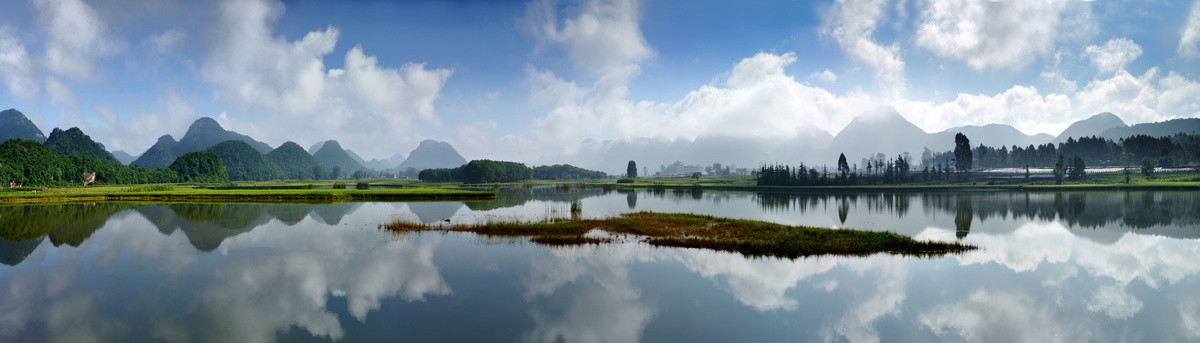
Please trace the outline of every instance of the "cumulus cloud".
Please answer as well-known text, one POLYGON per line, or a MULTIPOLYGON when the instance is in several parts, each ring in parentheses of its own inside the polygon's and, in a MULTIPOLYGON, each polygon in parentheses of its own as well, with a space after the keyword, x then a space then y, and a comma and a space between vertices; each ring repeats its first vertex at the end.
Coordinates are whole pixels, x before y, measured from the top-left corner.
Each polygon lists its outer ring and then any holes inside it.
POLYGON ((873 37, 876 29, 884 18, 887 0, 850 0, 840 1, 828 13, 822 32, 836 41, 843 51, 853 59, 873 69, 879 87, 892 95, 900 95, 907 89, 904 74, 905 63, 900 56, 900 49, 897 44, 885 45, 879 43, 873 37))
POLYGON ((814 79, 829 83, 835 82, 839 76, 833 72, 829 69, 825 69, 824 71, 811 74, 809 77, 810 79, 814 79))
POLYGON ((16 36, 14 28, 6 25, 0 27, 0 79, 11 95, 21 99, 31 99, 37 95, 39 88, 35 79, 33 65, 29 54, 24 46, 16 36))
POLYGON ((47 77, 45 81, 45 88, 51 104, 53 105, 74 108, 80 106, 80 102, 74 91, 69 85, 55 77, 47 77))
POLYGON ((171 29, 157 34, 153 35, 146 40, 145 45, 152 51, 158 53, 164 53, 173 49, 185 39, 186 33, 177 29, 171 29))
POLYGON ((1177 54, 1186 58, 1194 58, 1200 56, 1200 51, 1197 47, 1200 42, 1200 1, 1195 1, 1191 7, 1187 21, 1184 26, 1180 31, 1180 40, 1177 47, 1177 54))
POLYGON ((1025 66, 1034 58, 1047 54, 1052 51, 1065 15, 1070 7, 1069 2, 1053 0, 992 2, 965 0, 928 0, 920 5, 922 9, 915 30, 915 44, 939 56, 961 60, 974 69, 1015 69, 1025 66))
POLYGON ((919 321, 933 332, 944 339, 948 339, 950 335, 968 341, 991 340, 999 341, 1056 342, 1079 339, 1084 340, 1088 339, 1067 330, 1063 324, 1058 322, 1054 313, 1047 307, 1020 293, 985 291, 972 292, 967 299, 954 304, 940 306, 921 315, 919 321))
POLYGON ((94 9, 89 5, 80 0, 35 0, 34 4, 42 27, 46 33, 45 50, 45 66, 51 72, 74 79, 87 79, 92 77, 94 58, 111 53, 117 45, 107 35, 107 26, 102 22, 94 9))
POLYGON ((1141 55, 1143 51, 1139 45, 1127 38, 1121 38, 1117 39, 1111 39, 1101 46, 1095 45, 1091 45, 1085 48, 1085 55, 1090 59, 1092 64, 1101 72, 1114 72, 1121 69, 1141 55))
POLYGON ((550 1, 543 1, 529 5, 527 12, 530 29, 541 44, 562 48, 575 66, 594 75, 604 75, 612 70, 638 64, 653 56, 653 52, 640 31, 639 17, 640 5, 639 0, 592 0, 582 5, 578 15, 560 20, 556 4, 550 1))
POLYGON ((214 88, 218 100, 239 110, 241 116, 268 119, 280 124, 272 133, 280 140, 295 136, 334 137, 344 140, 343 144, 368 153, 382 152, 389 143, 398 143, 414 117, 435 124, 439 122, 433 105, 453 69, 427 69, 424 64, 409 63, 397 68, 382 66, 376 57, 365 53, 361 46, 354 46, 344 55, 343 68, 327 68, 324 57, 332 52, 341 33, 335 26, 309 32, 302 38, 292 41, 273 32, 273 26, 283 13, 283 4, 272 0, 231 0, 221 3, 215 44, 201 70, 201 77, 214 88))

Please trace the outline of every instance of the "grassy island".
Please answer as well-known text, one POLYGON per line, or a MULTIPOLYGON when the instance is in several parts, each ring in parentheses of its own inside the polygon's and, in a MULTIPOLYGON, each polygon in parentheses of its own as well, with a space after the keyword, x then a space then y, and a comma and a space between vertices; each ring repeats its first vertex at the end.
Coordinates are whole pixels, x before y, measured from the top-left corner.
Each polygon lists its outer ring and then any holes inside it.
POLYGON ((551 220, 530 223, 518 222, 491 222, 473 225, 434 225, 401 220, 381 225, 381 229, 399 232, 443 231, 468 232, 486 235, 507 236, 531 236, 534 243, 556 245, 603 243, 607 240, 582 236, 586 232, 596 229, 618 234, 642 236, 647 243, 658 246, 698 248, 736 252, 753 256, 769 256, 791 258, 821 255, 866 255, 881 253, 926 256, 962 252, 975 249, 974 246, 958 243, 919 241, 895 233, 793 226, 757 221, 722 218, 701 215, 643 212, 638 212, 605 219, 551 220))

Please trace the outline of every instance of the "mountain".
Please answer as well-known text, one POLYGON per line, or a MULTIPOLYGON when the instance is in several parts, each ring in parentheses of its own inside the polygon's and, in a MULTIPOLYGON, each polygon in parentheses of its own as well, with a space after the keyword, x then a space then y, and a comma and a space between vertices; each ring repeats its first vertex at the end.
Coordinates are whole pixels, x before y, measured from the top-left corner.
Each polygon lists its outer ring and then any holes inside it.
POLYGON ((325 143, 312 157, 327 170, 331 170, 336 166, 341 168, 342 177, 359 170, 364 169, 364 167, 343 150, 338 142, 334 140, 330 140, 325 143))
MULTIPOLYGON (((691 140, 685 138, 669 139, 664 137, 597 141, 590 140, 583 142, 578 152, 543 162, 556 164, 565 163, 583 168, 602 171, 614 175, 624 174, 629 160, 637 162, 639 176, 645 173, 653 174, 662 170, 666 166, 678 161, 686 165, 710 166, 714 163, 731 164, 741 168, 753 168, 765 161, 775 161, 776 155, 769 154, 762 141, 752 138, 711 135, 704 135, 691 140)), ((823 143, 819 149, 825 148, 823 143)))
POLYGON ((455 168, 463 165, 468 162, 448 143, 431 140, 424 140, 410 153, 408 158, 396 168, 400 170, 405 170, 410 167, 419 170, 435 168, 455 168))
MULTIPOLYGON (((879 153, 885 154, 887 158, 894 158, 902 153, 906 152, 918 159, 926 146, 932 148, 942 145, 934 141, 934 135, 930 135, 920 128, 907 120, 892 107, 882 107, 871 111, 867 112, 855 118, 840 132, 831 141, 826 156, 822 161, 830 161, 829 165, 835 165, 837 156, 843 152, 850 161, 857 161, 863 158, 879 153)), ((953 147, 953 137, 949 142, 953 147)), ((976 145, 973 140, 971 145, 976 145)))
POLYGON ((172 147, 173 153, 181 155, 190 152, 201 151, 219 143, 231 140, 243 141, 251 146, 261 154, 269 153, 272 149, 269 145, 255 140, 251 137, 223 129, 215 120, 209 117, 202 117, 193 122, 185 134, 176 145, 172 147))
POLYGON ((169 135, 164 135, 159 138, 155 144, 148 149, 129 165, 152 169, 156 169, 166 167, 170 165, 176 159, 177 155, 172 152, 172 147, 178 143, 169 135))
POLYGON ((46 138, 41 130, 21 112, 14 109, 9 109, 4 111, 0 112, 0 142, 6 141, 12 139, 20 139, 37 141, 38 143, 45 142, 46 138))
POLYGON ((1056 144, 1064 142, 1069 138, 1074 138, 1098 136, 1107 130, 1118 128, 1126 128, 1129 126, 1115 115, 1108 112, 1103 112, 1083 120, 1077 121, 1072 124, 1055 138, 1052 142, 1056 144))
POLYGON ((349 156, 354 160, 359 163, 362 164, 366 162, 367 161, 351 150, 349 149, 344 149, 348 156, 349 156))
MULTIPOLYGON (((810 126, 800 127, 795 136, 786 140, 779 146, 772 150, 773 156, 777 158, 770 163, 777 163, 797 164, 801 162, 823 160, 828 158, 825 154, 825 150, 833 139, 833 135, 823 130, 810 126)), ((714 161, 733 161, 728 159, 714 159, 714 161)), ((756 164, 746 164, 747 167, 755 166, 756 164)))
POLYGON ((50 135, 43 144, 60 155, 68 156, 77 155, 91 157, 105 163, 112 164, 122 164, 108 152, 102 145, 94 141, 77 127, 73 127, 65 131, 57 128, 52 131, 50 135))
POLYGON ((286 179, 311 179, 313 167, 321 165, 309 153, 296 143, 290 141, 284 143, 277 148, 266 155, 266 159, 277 167, 280 172, 282 177, 286 179))
POLYGON ((1144 123, 1126 127, 1115 127, 1104 131, 1098 136, 1109 139, 1114 141, 1136 135, 1145 135, 1155 137, 1173 136, 1180 133, 1187 134, 1200 134, 1200 118, 1182 118, 1153 123, 1144 123))
POLYGON ((218 155, 224 163, 229 180, 234 181, 263 181, 279 179, 280 175, 279 169, 248 143, 237 140, 230 140, 211 146, 207 150, 218 155))
POLYGON ((398 153, 390 157, 383 161, 391 168, 395 168, 402 164, 405 160, 405 158, 402 154, 398 153))
POLYGON ((216 144, 231 140, 243 141, 261 154, 269 153, 272 149, 269 145, 255 140, 251 137, 223 129, 215 120, 209 117, 201 117, 191 124, 183 137, 179 141, 175 141, 170 135, 161 136, 158 141, 139 157, 130 164, 131 165, 154 169, 169 166, 177 156, 192 152, 203 151, 216 144))
POLYGON ((118 150, 110 152, 114 158, 116 158, 121 164, 128 165, 134 161, 138 157, 133 156, 122 150, 118 150))
POLYGON ((325 144, 331 140, 327 140, 325 141, 320 141, 311 146, 307 151, 311 156, 321 149, 324 145, 325 144))
POLYGON ((969 138, 972 146, 984 145, 997 148, 1004 146, 1010 147, 1015 145, 1021 147, 1026 147, 1030 145, 1042 145, 1052 141, 1055 137, 1047 134, 1028 135, 1012 126, 1003 124, 990 124, 982 126, 965 126, 953 128, 933 134, 931 150, 938 151, 951 151, 954 147, 954 138, 957 133, 962 133, 969 138))

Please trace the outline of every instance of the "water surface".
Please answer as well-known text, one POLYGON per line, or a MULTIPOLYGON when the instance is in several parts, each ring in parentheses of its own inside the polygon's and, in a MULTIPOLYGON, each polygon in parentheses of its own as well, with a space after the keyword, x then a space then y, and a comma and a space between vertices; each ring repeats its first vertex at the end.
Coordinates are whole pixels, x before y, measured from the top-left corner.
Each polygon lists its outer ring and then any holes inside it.
POLYGON ((1015 341, 1183 341, 1200 339, 1200 242, 1200 192, 994 193, 872 193, 825 195, 735 192, 614 191, 537 189, 504 191, 495 202, 352 203, 331 205, 110 203, 2 206, 0 214, 0 341, 350 341, 373 340, 541 341, 1015 341), (798 259, 748 258, 737 254, 629 243, 551 248, 516 239, 433 233, 399 235, 377 230, 377 224, 399 217, 433 223, 568 216, 571 199, 579 199, 585 218, 642 210, 697 213, 807 225, 894 231, 924 239, 966 241, 982 249, 930 260, 886 255, 798 259))

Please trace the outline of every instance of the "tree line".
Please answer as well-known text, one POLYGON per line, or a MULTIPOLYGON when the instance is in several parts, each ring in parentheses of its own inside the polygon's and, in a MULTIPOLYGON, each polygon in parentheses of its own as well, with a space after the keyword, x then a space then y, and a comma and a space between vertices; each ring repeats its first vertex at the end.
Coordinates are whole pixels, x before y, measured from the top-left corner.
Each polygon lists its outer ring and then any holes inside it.
POLYGON ((0 181, 7 185, 40 186, 61 186, 82 184, 85 178, 85 173, 95 173, 95 184, 128 184, 194 182, 228 182, 224 164, 219 156, 211 152, 194 152, 181 156, 167 168, 151 169, 103 162, 91 157, 78 155, 64 156, 35 141, 13 139, 0 143, 0 181))

